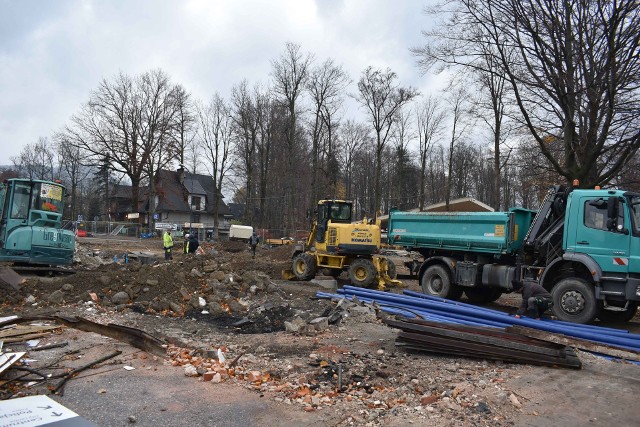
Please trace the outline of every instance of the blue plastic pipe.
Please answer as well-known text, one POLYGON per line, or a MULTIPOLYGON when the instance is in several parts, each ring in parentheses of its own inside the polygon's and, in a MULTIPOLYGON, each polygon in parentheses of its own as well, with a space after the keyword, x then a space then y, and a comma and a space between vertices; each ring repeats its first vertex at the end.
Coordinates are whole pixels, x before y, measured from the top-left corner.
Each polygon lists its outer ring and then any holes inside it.
POLYGON ((355 295, 359 298, 364 297, 396 304, 408 304, 407 308, 422 310, 426 309, 439 310, 446 313, 470 316, 478 322, 492 321, 502 323, 508 318, 510 325, 520 325, 550 332, 559 333, 600 343, 618 346, 640 352, 640 343, 636 337, 630 338, 633 334, 627 334, 623 337, 602 332, 595 332, 591 329, 581 329, 577 324, 573 326, 558 325, 551 321, 544 322, 525 318, 516 319, 494 311, 480 310, 476 307, 472 308, 445 303, 437 302, 409 296, 382 292, 359 288, 347 287, 337 293, 355 295))
MULTIPOLYGON (((426 299, 439 302, 478 309, 491 312, 500 313, 500 311, 489 309, 485 307, 480 307, 470 304, 433 296, 418 292, 408 290, 404 290, 403 294, 414 297, 426 299)), ((582 324, 580 328, 591 329, 598 332, 607 331, 618 333, 629 334, 628 330, 605 327, 596 325, 590 325, 582 324)), ((565 324, 568 326, 572 326, 576 325, 575 323, 558 320, 554 320, 554 323, 559 324, 565 324)), ((508 316, 507 312, 502 314, 508 316)), ((638 335, 639 339, 640 335, 638 335)))

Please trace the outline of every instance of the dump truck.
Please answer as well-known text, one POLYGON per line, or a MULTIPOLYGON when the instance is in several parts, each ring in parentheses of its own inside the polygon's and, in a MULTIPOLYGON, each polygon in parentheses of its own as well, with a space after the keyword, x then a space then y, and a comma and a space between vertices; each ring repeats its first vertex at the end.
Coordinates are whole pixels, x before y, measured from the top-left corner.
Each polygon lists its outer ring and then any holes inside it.
POLYGON ((538 212, 517 207, 505 212, 464 213, 454 212, 436 213, 391 211, 389 222, 389 242, 421 253, 424 259, 417 274, 423 293, 456 300, 464 293, 471 302, 484 303, 496 300, 504 292, 511 292, 516 282, 531 281, 539 283, 553 295, 553 312, 559 319, 579 323, 588 323, 597 318, 606 321, 628 321, 635 315, 640 299, 640 194, 621 190, 579 189, 573 187, 551 186, 538 212))
POLYGON ((353 202, 344 200, 320 200, 316 207, 309 236, 304 244, 295 246, 292 255, 292 269, 283 271, 283 276, 288 279, 295 278, 302 281, 313 279, 319 270, 324 270, 328 275, 338 276, 344 271, 348 272, 351 283, 355 286, 366 287, 375 286, 379 289, 385 289, 387 285, 397 285, 402 283, 395 279, 396 274, 395 265, 385 257, 380 255, 380 226, 365 217, 362 221, 352 222, 353 202))
MULTIPOLYGON (((13 263, 18 266, 36 270, 47 270, 53 267, 72 264, 75 246, 74 231, 62 229, 62 217, 65 189, 60 183, 48 181, 24 179, 9 179, 0 184, 0 261, 13 263)), ((14 274, 4 267, 0 277, 12 285, 14 274)))

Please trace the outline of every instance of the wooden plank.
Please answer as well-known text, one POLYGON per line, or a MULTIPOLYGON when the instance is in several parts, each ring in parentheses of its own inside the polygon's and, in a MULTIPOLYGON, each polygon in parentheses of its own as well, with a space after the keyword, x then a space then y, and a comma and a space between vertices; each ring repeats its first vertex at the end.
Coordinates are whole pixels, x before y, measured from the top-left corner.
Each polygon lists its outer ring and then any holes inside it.
MULTIPOLYGON (((524 350, 504 348, 489 344, 469 342, 454 338, 441 337, 405 332, 400 332, 398 336, 404 340, 409 340, 416 344, 421 343, 438 346, 442 348, 464 352, 470 356, 476 355, 489 355, 497 357, 503 357, 511 359, 516 359, 536 364, 544 364, 566 366, 580 368, 581 364, 576 366, 575 361, 569 360, 563 355, 559 356, 552 356, 529 352, 524 350)), ((429 347, 425 346, 425 351, 429 351, 429 347)))
POLYGON ((50 335, 49 331, 44 333, 38 333, 23 335, 18 336, 9 338, 4 338, 2 341, 5 343, 12 343, 28 341, 28 340, 46 337, 50 335))
POLYGON ((523 351, 539 354, 557 357, 564 357, 564 345, 558 348, 557 344, 541 341, 538 343, 529 342, 525 343, 520 340, 520 336, 516 336, 503 332, 499 335, 490 335, 485 333, 481 334, 476 332, 473 328, 468 329, 465 327, 447 328, 435 323, 429 326, 422 322, 418 323, 413 323, 399 322, 388 320, 387 324, 394 327, 413 332, 424 334, 435 335, 472 342, 506 348, 510 350, 517 349, 523 351))
POLYGON ((16 327, 6 330, 0 331, 0 337, 3 341, 7 341, 5 338, 13 337, 30 334, 47 332, 63 328, 63 326, 57 325, 47 326, 23 325, 17 325, 16 327))
POLYGON ((548 332, 520 326, 507 327, 507 331, 531 337, 532 338, 541 339, 581 349, 600 353, 615 357, 637 361, 640 361, 640 353, 632 350, 624 349, 614 346, 605 344, 601 344, 579 338, 572 337, 562 334, 548 332))

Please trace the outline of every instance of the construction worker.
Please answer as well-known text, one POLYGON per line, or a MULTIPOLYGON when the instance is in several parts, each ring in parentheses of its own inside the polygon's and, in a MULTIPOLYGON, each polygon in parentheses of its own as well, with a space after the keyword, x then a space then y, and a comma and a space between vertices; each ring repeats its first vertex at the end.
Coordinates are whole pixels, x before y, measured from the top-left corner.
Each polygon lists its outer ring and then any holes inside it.
POLYGON ((256 234, 255 230, 254 230, 251 237, 249 239, 249 244, 251 248, 252 254, 252 258, 255 259, 256 248, 260 240, 259 236, 256 234))
POLYGON ((163 236, 163 246, 165 254, 165 260, 172 260, 172 253, 171 253, 173 246, 173 240, 171 234, 171 230, 166 230, 163 236))
POLYGON ((188 233, 187 232, 184 236, 183 249, 183 253, 186 254, 189 252, 189 242, 190 234, 188 233))
POLYGON ((199 240, 198 242, 197 234, 193 233, 191 233, 188 238, 187 247, 187 253, 195 253, 199 246, 199 240))
POLYGON ((526 313, 528 317, 539 319, 545 311, 553 306, 552 297, 550 293, 536 282, 526 280, 522 282, 514 282, 514 291, 522 293, 522 302, 515 316, 517 318, 519 318, 526 313))

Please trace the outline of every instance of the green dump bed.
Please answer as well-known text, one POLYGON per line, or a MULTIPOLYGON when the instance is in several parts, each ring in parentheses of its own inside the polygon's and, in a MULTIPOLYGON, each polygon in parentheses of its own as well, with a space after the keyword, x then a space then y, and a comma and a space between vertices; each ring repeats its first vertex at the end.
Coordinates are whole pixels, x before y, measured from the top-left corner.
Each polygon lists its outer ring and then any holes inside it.
POLYGON ((402 246, 416 250, 423 248, 428 249, 439 249, 500 255, 505 254, 513 254, 519 250, 530 225, 535 212, 525 209, 513 208, 508 212, 408 212, 392 211, 389 216, 388 233, 389 244, 402 246))

